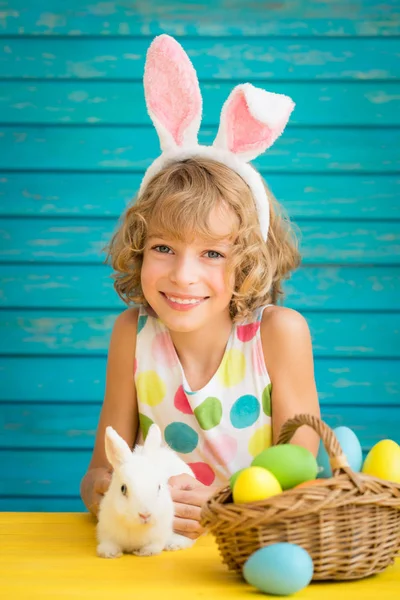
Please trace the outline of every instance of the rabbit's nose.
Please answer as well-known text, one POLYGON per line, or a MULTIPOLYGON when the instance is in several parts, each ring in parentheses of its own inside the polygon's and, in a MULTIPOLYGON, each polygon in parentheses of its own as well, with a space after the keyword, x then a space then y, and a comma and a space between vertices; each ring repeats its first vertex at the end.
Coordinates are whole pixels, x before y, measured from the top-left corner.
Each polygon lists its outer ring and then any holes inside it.
POLYGON ((151 516, 151 513, 139 513, 139 516, 141 520, 143 523, 147 523, 151 516))

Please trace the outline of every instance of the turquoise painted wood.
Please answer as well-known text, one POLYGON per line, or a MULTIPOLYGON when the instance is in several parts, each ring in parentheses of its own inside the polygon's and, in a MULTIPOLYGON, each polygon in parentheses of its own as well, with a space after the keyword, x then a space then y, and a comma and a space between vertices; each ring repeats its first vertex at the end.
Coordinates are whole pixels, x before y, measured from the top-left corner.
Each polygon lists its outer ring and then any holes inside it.
MULTIPOLYGON (((24 218, 6 218, 1 223, 0 235, 3 243, 0 252, 0 259, 4 262, 47 262, 101 263, 106 259, 103 249, 113 233, 117 223, 115 219, 102 219, 92 220, 84 217, 78 221, 67 217, 62 219, 56 218, 51 220, 40 218, 32 220, 24 218)), ((351 227, 344 221, 334 221, 305 220, 298 223, 297 229, 303 256, 304 263, 321 264, 332 262, 355 264, 373 263, 398 265, 400 258, 400 222, 380 221, 353 221, 351 227)))
MULTIPOLYGON (((73 309, 78 308, 111 309, 121 308, 125 305, 113 289, 112 270, 108 265, 84 264, 41 264, 36 262, 31 265, 21 264, 4 264, 1 269, 0 282, 0 308, 54 308, 73 309), (91 294, 87 294, 87 289, 91 289, 91 294)), ((290 280, 284 283, 285 292, 290 301, 291 307, 302 312, 308 309, 354 311, 391 311, 396 305, 400 283, 400 273, 397 266, 388 267, 384 266, 346 266, 316 267, 304 265, 295 272, 290 280)))
POLYGON ((332 2, 321 2, 317 0, 283 0, 279 2, 272 0, 252 0, 250 12, 244 12, 242 0, 211 3, 207 0, 198 0, 195 5, 182 0, 167 3, 123 1, 75 0, 69 2, 66 9, 64 0, 52 0, 51 5, 45 0, 30 2, 23 0, 3 0, 0 24, 5 34, 68 35, 72 36, 93 35, 109 36, 156 35, 165 32, 172 35, 189 36, 195 35, 220 37, 231 36, 325 36, 336 37, 356 35, 360 36, 395 35, 400 32, 399 17, 395 10, 397 0, 388 0, 383 3, 379 0, 336 0, 332 2))
MULTIPOLYGON (((12 309, 0 312, 0 354, 16 355, 25 354, 31 355, 40 354, 86 354, 94 355, 106 352, 111 331, 115 318, 120 311, 86 310, 63 311, 59 310, 45 311, 40 310, 30 311, 12 309)), ((372 314, 368 312, 336 312, 332 310, 327 313, 323 312, 307 311, 307 316, 314 342, 313 346, 315 355, 323 356, 400 358, 400 332, 397 314, 383 313, 372 314)))
MULTIPOLYGON (((366 39, 359 37, 350 42, 344 38, 306 38, 289 40, 277 38, 247 38, 242 37, 221 41, 217 39, 192 37, 185 40, 185 49, 192 60, 200 79, 242 81, 250 78, 254 81, 267 81, 272 79, 303 80, 315 79, 320 81, 339 80, 398 80, 400 76, 398 64, 398 41, 390 37, 366 39)), ((26 39, 8 39, 3 45, 0 63, 0 78, 85 79, 138 80, 142 78, 145 56, 150 40, 137 38, 128 41, 121 38, 110 38, 105 44, 104 40, 95 38, 56 38, 50 41, 40 37, 26 39)))
MULTIPOLYGON (((158 146, 158 139, 154 129, 149 126, 134 128, 121 127, 105 128, 82 127, 76 128, 3 126, 0 130, 0 169, 14 170, 16 163, 21 170, 73 170, 108 171, 123 170, 142 171, 150 165, 158 146)), ((399 130, 395 128, 317 128, 289 128, 266 153, 255 160, 253 164, 264 173, 275 172, 298 172, 307 171, 311 173, 333 172, 388 173, 398 172, 400 165, 400 157, 398 151, 399 130)), ((200 130, 199 143, 210 145, 217 135, 217 128, 208 127, 200 130)))
MULTIPOLYGON (((78 406, 74 404, 22 403, 8 403, 3 405, 0 423, 4 433, 2 443, 4 448, 11 449, 32 449, 36 451, 42 449, 63 450, 68 449, 75 450, 90 450, 93 446, 98 414, 100 408, 99 404, 86 404, 81 402, 78 406), (21 441, 16 440, 16 433, 20 436, 21 441)), ((374 405, 358 407, 356 412, 352 406, 330 404, 323 407, 323 414, 333 427, 344 425, 352 428, 359 438, 365 453, 382 437, 396 438, 398 431, 397 414, 398 408, 394 406, 383 406, 377 416, 374 405)))
POLYGON ((323 416, 331 426, 348 425, 358 434, 365 452, 378 440, 389 436, 400 443, 400 346, 399 342, 400 252, 399 154, 400 118, 400 17, 397 0, 268 1, 254 0, 244 14, 243 2, 201 0, 194 7, 185 1, 159 2, 63 0, 2 0, 0 8, 0 462, 7 467, 0 481, 0 510, 83 511, 78 485, 89 460, 104 390, 107 349, 114 318, 125 307, 114 291, 103 249, 124 207, 134 198, 144 170, 158 152, 157 140, 145 110, 141 82, 145 53, 153 35, 166 32, 181 38, 199 74, 204 98, 204 117, 200 140, 209 144, 215 134, 221 105, 235 83, 248 80, 267 89, 292 95, 297 106, 286 132, 257 165, 299 231, 304 264, 285 285, 286 305, 300 311, 308 320, 313 339, 316 380, 323 416))
MULTIPOLYGON (((93 355, 87 354, 62 355, 50 353, 44 355, 14 356, 0 357, 0 372, 4 385, 0 387, 0 403, 19 402, 57 404, 62 402, 78 405, 84 402, 99 404, 102 399, 105 381, 106 353, 93 355)), ((398 361, 394 359, 370 358, 366 361, 365 357, 331 357, 316 355, 315 360, 316 381, 320 399, 327 406, 331 404, 347 406, 372 406, 376 408, 376 404, 397 407, 400 389, 398 373, 398 361)))
MULTIPOLYGON (((0 111, 3 123, 56 124, 147 125, 148 120, 141 82, 86 81, 38 81, 34 83, 24 81, 0 82, 0 111)), ((299 82, 291 83, 270 81, 267 86, 269 91, 286 94, 296 99, 296 108, 291 119, 291 125, 306 125, 319 126, 334 125, 343 126, 400 125, 400 115, 398 109, 398 101, 400 97, 400 83, 396 82, 325 82, 311 81, 306 86, 299 82)), ((203 126, 218 126, 221 107, 233 87, 231 82, 210 83, 202 81, 203 103, 203 126)))
MULTIPOLYGON (((3 172, 0 176, 0 214, 5 216, 66 217, 118 217, 134 197, 140 184, 142 174, 129 172, 125 169, 116 173, 39 172, 3 172)), ((400 176, 380 173, 333 173, 327 171, 317 174, 286 172, 284 177, 279 173, 264 173, 272 191, 282 203, 292 218, 301 219, 310 218, 353 220, 400 219, 400 204, 398 200, 400 180, 400 176)))
MULTIPOLYGON (((79 483, 84 471, 81 466, 86 464, 90 457, 90 443, 81 445, 72 446, 70 442, 64 442, 63 447, 59 449, 60 438, 63 430, 46 431, 46 422, 51 427, 53 422, 47 410, 39 414, 40 409, 36 406, 40 427, 36 437, 40 436, 43 446, 36 448, 3 448, 2 453, 8 467, 5 478, 0 481, 0 494, 4 494, 1 489, 6 490, 10 496, 20 496, 20 481, 24 480, 24 490, 26 495, 31 497, 40 496, 62 497, 71 496, 71 490, 79 489, 79 483), (46 436, 57 442, 57 446, 48 445, 46 436), (50 478, 44 478, 44 473, 51 473, 50 478)), ((378 420, 374 412, 365 409, 355 411, 350 407, 337 407, 333 405, 328 408, 326 415, 322 409, 322 416, 331 427, 335 427, 344 423, 352 428, 357 434, 362 444, 364 456, 371 446, 384 437, 388 435, 395 437, 397 432, 393 422, 396 417, 397 408, 380 410, 378 420)), ((82 427, 94 425, 95 419, 85 416, 84 407, 81 407, 82 418, 77 420, 75 412, 67 418, 72 419, 82 427)), ((89 442, 92 432, 79 429, 78 433, 89 442)), ((29 435, 35 436, 32 430, 35 424, 31 424, 25 434, 25 439, 29 440, 29 435)), ((9 416, 24 427, 17 413, 9 416)), ((77 432, 73 430, 67 433, 67 440, 73 439, 77 432)), ((30 417, 34 419, 34 414, 30 413, 30 417)))

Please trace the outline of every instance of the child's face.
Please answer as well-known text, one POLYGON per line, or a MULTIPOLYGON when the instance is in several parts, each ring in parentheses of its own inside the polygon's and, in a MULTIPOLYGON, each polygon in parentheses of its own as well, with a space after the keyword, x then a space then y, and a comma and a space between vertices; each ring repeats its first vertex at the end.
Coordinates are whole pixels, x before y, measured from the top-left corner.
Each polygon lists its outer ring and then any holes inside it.
POLYGON ((228 275, 227 264, 232 248, 231 231, 232 233, 234 215, 226 210, 214 209, 210 215, 213 233, 224 238, 218 242, 197 237, 191 242, 183 242, 165 234, 153 234, 150 228, 144 252, 141 276, 142 291, 147 301, 163 322, 170 330, 180 332, 189 332, 211 324, 219 316, 229 316, 229 306, 234 287, 234 275, 228 275))

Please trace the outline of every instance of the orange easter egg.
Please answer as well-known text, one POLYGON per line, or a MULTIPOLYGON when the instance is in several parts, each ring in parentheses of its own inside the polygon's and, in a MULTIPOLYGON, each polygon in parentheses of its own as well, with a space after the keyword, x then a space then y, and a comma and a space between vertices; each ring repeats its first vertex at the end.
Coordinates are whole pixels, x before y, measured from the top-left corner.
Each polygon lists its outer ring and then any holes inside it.
POLYGON ((315 479, 317 480, 312 480, 304 482, 298 485, 291 489, 305 488, 306 487, 323 485, 325 483, 326 479, 315 479))

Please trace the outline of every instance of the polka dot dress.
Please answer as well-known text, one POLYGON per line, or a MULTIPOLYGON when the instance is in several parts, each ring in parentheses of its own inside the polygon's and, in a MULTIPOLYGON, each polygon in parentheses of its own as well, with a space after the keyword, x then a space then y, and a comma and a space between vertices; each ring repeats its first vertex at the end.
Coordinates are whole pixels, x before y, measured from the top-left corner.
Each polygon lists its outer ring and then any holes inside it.
POLYGON ((197 479, 205 485, 226 485, 230 476, 239 469, 248 466, 256 455, 271 444, 271 383, 265 364, 260 335, 260 325, 263 309, 256 311, 253 318, 239 325, 234 324, 221 364, 209 382, 200 390, 192 391, 187 381, 167 328, 142 305, 139 314, 135 366, 135 375, 141 434, 141 439, 146 437, 150 425, 154 422, 160 427, 165 441, 192 469, 197 479))

